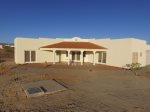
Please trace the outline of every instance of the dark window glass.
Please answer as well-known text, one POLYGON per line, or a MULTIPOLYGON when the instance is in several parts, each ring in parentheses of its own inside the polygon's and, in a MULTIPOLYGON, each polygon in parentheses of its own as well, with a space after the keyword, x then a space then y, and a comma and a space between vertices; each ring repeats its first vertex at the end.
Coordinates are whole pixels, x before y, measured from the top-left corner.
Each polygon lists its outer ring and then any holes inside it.
POLYGON ((72 52, 72 60, 75 60, 75 52, 72 52))
POLYGON ((77 52, 77 60, 80 60, 80 52, 77 52))
POLYGON ((102 62, 102 52, 99 52, 98 62, 102 62))
POLYGON ((30 62, 30 51, 25 51, 25 62, 30 62))
POLYGON ((62 53, 60 51, 56 51, 56 55, 60 55, 62 53))
POLYGON ((106 52, 103 52, 103 63, 106 63, 106 52))
POLYGON ((31 61, 35 61, 36 59, 36 52, 35 51, 31 51, 31 61))

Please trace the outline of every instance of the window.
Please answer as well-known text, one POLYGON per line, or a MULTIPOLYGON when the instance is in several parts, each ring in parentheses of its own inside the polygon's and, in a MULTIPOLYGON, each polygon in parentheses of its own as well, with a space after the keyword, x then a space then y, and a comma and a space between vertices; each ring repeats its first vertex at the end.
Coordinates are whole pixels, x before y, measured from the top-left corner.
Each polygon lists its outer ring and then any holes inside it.
POLYGON ((34 51, 26 51, 24 52, 25 58, 25 62, 32 62, 36 61, 36 52, 34 51))
POLYGON ((106 63, 106 52, 103 52, 103 61, 101 62, 106 63))
POLYGON ((106 59, 107 55, 106 56, 106 51, 103 51, 99 52, 98 58, 98 62, 102 63, 106 63, 106 59))
POLYGON ((72 60, 77 61, 81 60, 80 59, 80 52, 72 52, 72 60))
POLYGON ((25 62, 30 62, 30 51, 25 51, 25 62))
POLYGON ((80 60, 80 52, 77 52, 77 60, 80 60))
POLYGON ((36 59, 35 51, 31 51, 31 61, 35 61, 36 59))
POLYGON ((60 55, 62 53, 60 51, 56 51, 56 55, 60 55))
POLYGON ((99 52, 98 62, 102 62, 102 52, 99 52))

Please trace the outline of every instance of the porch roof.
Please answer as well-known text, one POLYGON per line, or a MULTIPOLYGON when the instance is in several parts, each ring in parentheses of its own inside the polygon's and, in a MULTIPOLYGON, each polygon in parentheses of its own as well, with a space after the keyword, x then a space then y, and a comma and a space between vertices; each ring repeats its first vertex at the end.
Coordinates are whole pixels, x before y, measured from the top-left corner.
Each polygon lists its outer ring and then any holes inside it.
POLYGON ((106 48, 90 42, 60 42, 58 43, 53 44, 44 46, 40 47, 42 48, 71 48, 74 49, 72 48, 77 49, 106 49, 106 48))

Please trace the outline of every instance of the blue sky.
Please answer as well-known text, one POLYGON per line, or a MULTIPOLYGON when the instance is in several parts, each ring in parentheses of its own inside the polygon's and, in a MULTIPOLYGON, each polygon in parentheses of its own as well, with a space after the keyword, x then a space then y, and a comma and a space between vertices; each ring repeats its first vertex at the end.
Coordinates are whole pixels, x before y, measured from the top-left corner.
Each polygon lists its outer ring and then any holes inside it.
POLYGON ((150 0, 0 0, 0 42, 13 42, 15 37, 31 37, 35 38, 39 37, 58 38, 69 38, 77 36, 84 38, 119 38, 134 37, 146 40, 150 42, 150 0))

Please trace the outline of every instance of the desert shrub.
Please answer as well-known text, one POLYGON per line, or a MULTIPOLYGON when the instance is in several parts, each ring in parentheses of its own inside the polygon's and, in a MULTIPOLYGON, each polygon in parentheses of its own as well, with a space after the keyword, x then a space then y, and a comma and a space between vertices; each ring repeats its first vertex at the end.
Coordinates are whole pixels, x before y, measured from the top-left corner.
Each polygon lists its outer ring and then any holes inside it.
POLYGON ((138 70, 141 68, 141 64, 139 63, 132 63, 130 64, 126 64, 126 67, 130 70, 136 75, 138 74, 137 71, 138 70))
POLYGON ((126 64, 127 67, 132 70, 133 69, 137 69, 135 70, 140 69, 141 65, 140 63, 132 63, 130 64, 126 64))
POLYGON ((2 64, 0 64, 0 75, 5 74, 7 72, 8 68, 6 65, 2 64))
POLYGON ((8 58, 13 58, 14 56, 14 48, 12 48, 8 46, 4 47, 4 49, 0 49, 0 56, 1 60, 8 58))
POLYGON ((3 47, 6 52, 14 52, 14 48, 10 47, 11 46, 6 46, 4 45, 3 47))

